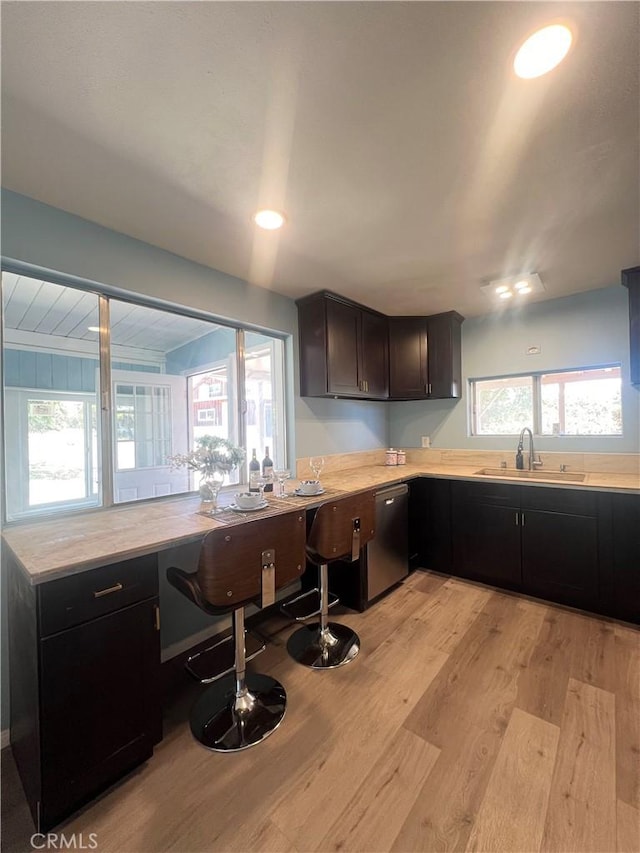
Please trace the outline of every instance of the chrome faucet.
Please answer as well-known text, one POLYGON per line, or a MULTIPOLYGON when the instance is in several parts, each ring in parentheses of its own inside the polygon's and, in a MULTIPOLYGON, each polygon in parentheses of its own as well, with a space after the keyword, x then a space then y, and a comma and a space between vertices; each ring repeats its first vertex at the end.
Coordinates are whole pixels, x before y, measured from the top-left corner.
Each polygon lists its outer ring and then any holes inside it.
POLYGON ((543 465, 540 455, 536 457, 534 449, 533 436, 532 429, 525 427, 521 431, 517 448, 515 463, 516 469, 524 469, 523 449, 525 432, 529 434, 529 444, 528 467, 529 470, 543 465))

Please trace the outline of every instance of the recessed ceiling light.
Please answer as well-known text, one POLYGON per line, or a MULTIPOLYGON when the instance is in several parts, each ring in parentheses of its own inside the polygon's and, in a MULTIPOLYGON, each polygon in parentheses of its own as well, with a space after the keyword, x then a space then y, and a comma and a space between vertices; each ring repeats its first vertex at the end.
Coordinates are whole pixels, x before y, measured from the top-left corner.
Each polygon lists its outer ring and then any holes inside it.
POLYGON ((512 297, 513 293, 509 290, 505 290, 505 291, 499 294, 499 298, 502 299, 508 299, 512 297))
POLYGON ((566 25, 555 24, 540 29, 528 38, 520 47, 515 57, 513 65, 516 75, 521 78, 530 79, 544 75, 555 67, 564 59, 570 48, 572 41, 572 33, 566 25))
POLYGON ((502 285, 495 288, 495 293, 498 295, 504 294, 504 293, 508 292, 509 288, 507 285, 502 285))
POLYGON ((518 288, 516 285, 517 292, 520 294, 526 294, 530 293, 532 289, 529 285, 527 285, 518 288))
POLYGON ((267 230, 276 230, 282 227, 285 221, 285 218, 283 214, 277 211, 268 209, 263 209, 256 212, 254 219, 255 223, 260 227, 267 230))
POLYGON ((96 326, 88 326, 87 329, 92 332, 98 332, 100 331, 100 327, 96 326))
POLYGON ((528 280, 524 279, 516 282, 513 286, 515 290, 520 291, 530 291, 531 289, 528 280))

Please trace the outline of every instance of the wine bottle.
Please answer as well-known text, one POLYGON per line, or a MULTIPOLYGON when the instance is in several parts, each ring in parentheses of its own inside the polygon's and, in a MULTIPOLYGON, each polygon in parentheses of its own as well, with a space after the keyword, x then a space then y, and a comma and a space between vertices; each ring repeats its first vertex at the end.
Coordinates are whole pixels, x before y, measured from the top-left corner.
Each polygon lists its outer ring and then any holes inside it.
POLYGON ((269 492, 273 491, 273 462, 269 455, 269 447, 265 446, 265 456, 262 462, 262 476, 266 478, 270 478, 270 482, 266 483, 264 487, 264 492, 269 492))
POLYGON ((252 457, 249 466, 249 492, 259 492, 259 487, 255 480, 256 475, 260 475, 260 464, 257 459, 256 449, 252 449, 252 457))

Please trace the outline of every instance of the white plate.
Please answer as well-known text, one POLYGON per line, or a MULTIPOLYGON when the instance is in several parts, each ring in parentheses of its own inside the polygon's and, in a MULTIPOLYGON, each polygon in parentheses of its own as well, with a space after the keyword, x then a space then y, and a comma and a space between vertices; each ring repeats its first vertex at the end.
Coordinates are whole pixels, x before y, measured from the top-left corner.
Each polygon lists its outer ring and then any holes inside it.
POLYGON ((233 511, 240 512, 251 512, 263 509, 269 506, 268 502, 265 500, 261 502, 261 503, 254 507, 248 508, 244 508, 240 507, 235 504, 231 504, 226 508, 233 511))
POLYGON ((324 494, 325 490, 322 488, 316 492, 310 493, 306 492, 302 492, 297 489, 294 490, 294 492, 297 496, 304 497, 312 497, 324 494))

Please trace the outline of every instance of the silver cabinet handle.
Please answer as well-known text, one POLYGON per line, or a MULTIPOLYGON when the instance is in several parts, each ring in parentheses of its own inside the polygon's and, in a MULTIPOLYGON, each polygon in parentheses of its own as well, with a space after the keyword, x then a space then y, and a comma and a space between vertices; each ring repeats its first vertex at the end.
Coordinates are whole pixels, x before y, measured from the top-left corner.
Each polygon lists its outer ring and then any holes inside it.
POLYGON ((517 527, 519 524, 519 514, 517 511, 515 514, 515 523, 517 527))
POLYGON ((521 514, 521 525, 524 526, 525 524, 525 516, 524 512, 522 513, 521 514))
POLYGON ((94 598, 98 598, 123 590, 123 584, 119 582, 113 586, 99 591, 94 591, 94 598))

